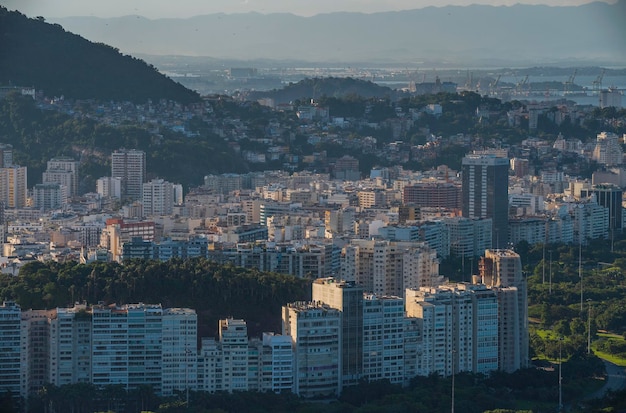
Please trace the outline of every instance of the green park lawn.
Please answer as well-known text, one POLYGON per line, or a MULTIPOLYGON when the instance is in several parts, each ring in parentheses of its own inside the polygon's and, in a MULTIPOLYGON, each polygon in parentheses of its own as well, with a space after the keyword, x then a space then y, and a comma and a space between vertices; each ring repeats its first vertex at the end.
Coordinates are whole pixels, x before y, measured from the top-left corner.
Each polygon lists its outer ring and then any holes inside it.
MULTIPOLYGON (((591 346, 594 353, 599 357, 610 362, 622 367, 626 367, 626 358, 619 357, 611 354, 602 352, 597 349, 597 343, 593 342, 591 346)), ((596 336, 607 338, 613 340, 624 342, 625 341, 624 337, 616 334, 608 333, 604 333, 598 332, 596 336)))

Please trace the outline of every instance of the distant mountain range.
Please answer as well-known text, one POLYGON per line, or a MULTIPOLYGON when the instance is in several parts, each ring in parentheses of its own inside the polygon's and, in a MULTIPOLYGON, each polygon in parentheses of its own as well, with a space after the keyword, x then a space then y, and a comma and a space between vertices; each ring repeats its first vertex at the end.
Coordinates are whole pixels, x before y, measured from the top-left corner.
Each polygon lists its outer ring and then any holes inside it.
POLYGON ((49 19, 66 29, 94 41, 107 43, 129 54, 201 56, 246 61, 260 59, 357 64, 390 65, 397 64, 417 66, 434 65, 454 67, 480 66, 501 67, 516 65, 525 67, 544 64, 626 66, 626 0, 619 0, 614 4, 598 2, 580 6, 551 7, 539 5, 487 6, 482 5, 435 7, 404 11, 367 14, 357 13, 333 13, 304 17, 288 14, 215 14, 183 19, 161 19, 151 20, 138 16, 103 19, 92 17, 76 17, 49 19))

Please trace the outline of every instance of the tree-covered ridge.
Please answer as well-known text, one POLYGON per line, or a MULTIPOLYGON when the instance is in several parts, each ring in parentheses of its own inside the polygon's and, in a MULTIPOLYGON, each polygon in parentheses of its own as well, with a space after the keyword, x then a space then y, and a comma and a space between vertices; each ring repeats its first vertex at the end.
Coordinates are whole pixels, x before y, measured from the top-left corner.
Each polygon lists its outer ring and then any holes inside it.
POLYGON ((201 185, 203 176, 208 173, 238 172, 246 169, 243 161, 235 155, 222 139, 214 135, 205 127, 197 137, 190 139, 168 130, 164 129, 157 135, 135 124, 122 125, 117 127, 107 125, 86 117, 76 117, 50 110, 41 110, 31 98, 12 93, 0 102, 0 142, 14 145, 14 163, 28 167, 28 183, 39 183, 48 160, 56 156, 71 156, 81 161, 82 192, 94 191, 96 179, 110 174, 110 153, 122 147, 144 150, 147 155, 147 171, 149 178, 163 178, 175 183, 182 183, 185 187, 201 185))
POLYGON ((358 96, 367 98, 376 97, 395 97, 399 92, 388 87, 381 86, 373 82, 354 78, 330 77, 322 78, 307 78, 295 83, 291 83, 281 89, 269 91, 251 92, 247 95, 247 99, 254 100, 261 98, 271 98, 278 102, 287 102, 299 100, 318 99, 324 96, 339 98, 350 96, 358 96))
POLYGON ((39 309, 71 306, 74 302, 127 304, 140 302, 149 303, 160 303, 164 308, 185 307, 195 309, 199 317, 200 336, 212 336, 217 328, 217 320, 228 317, 242 318, 247 321, 250 335, 255 336, 264 331, 280 332, 280 307, 289 302, 310 299, 310 280, 299 279, 292 276, 261 272, 227 265, 223 266, 204 259, 179 260, 175 259, 166 262, 137 260, 128 261, 123 265, 112 263, 95 263, 87 265, 74 263, 34 262, 21 267, 18 277, 0 275, 0 298, 16 301, 23 309, 39 309))
POLYGON ((156 68, 139 59, 127 55, 123 55, 116 49, 107 45, 93 43, 77 35, 67 32, 59 24, 48 24, 42 18, 30 19, 20 13, 0 7, 0 85, 32 86, 39 90, 43 90, 45 95, 79 99, 97 98, 103 100, 129 101, 139 103, 149 100, 167 99, 183 103, 196 102, 200 100, 199 95, 159 73, 156 68))

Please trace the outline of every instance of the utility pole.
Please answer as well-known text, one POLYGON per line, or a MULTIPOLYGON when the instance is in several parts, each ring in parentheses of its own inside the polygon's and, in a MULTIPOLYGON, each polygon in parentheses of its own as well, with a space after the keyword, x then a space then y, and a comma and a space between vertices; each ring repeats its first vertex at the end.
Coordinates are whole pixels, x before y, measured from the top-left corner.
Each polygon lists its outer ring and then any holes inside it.
POLYGON ((545 257, 545 241, 544 241, 542 250, 543 252, 542 257, 542 269, 543 271, 542 284, 545 284, 545 257))
POLYGON ((559 377, 558 381, 559 387, 559 402, 558 411, 559 413, 563 411, 562 394, 562 371, 561 367, 562 363, 562 345, 563 337, 560 337, 559 340, 559 373, 558 371, 559 377))
POLYGON ((550 251, 550 255, 549 270, 549 294, 552 294, 552 251, 550 251))
POLYGON ((587 303, 589 303, 589 312, 587 315, 587 354, 591 354, 591 299, 587 298, 587 303))
POLYGON ((583 283, 582 262, 582 238, 580 239, 579 248, 579 267, 580 289, 580 314, 582 315, 584 310, 583 309, 583 283))
POLYGON ((452 350, 452 380, 451 401, 451 413, 455 413, 455 354, 455 350, 452 350))

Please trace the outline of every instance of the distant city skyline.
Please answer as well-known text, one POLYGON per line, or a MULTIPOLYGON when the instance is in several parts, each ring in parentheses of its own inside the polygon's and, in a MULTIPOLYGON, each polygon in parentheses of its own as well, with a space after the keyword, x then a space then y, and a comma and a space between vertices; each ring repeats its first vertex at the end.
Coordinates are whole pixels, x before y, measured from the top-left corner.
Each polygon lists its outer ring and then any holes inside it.
MULTIPOLYGON (((116 17, 130 15, 139 15, 150 19, 169 18, 185 18, 200 15, 219 13, 238 13, 257 12, 266 14, 273 13, 290 13, 303 16, 310 16, 318 14, 344 11, 369 13, 415 9, 433 6, 440 7, 449 5, 464 6, 475 4, 498 6, 511 6, 515 4, 558 6, 576 6, 595 2, 591 0, 450 0, 443 2, 436 0, 318 0, 314 1, 292 0, 213 0, 209 1, 199 0, 186 0, 175 2, 168 0, 119 0, 97 1, 73 0, 4 0, 2 5, 11 10, 17 10, 30 17, 41 16, 48 18, 57 18, 75 16, 116 17)), ((615 1, 596 0, 607 3, 615 3, 615 1)))

